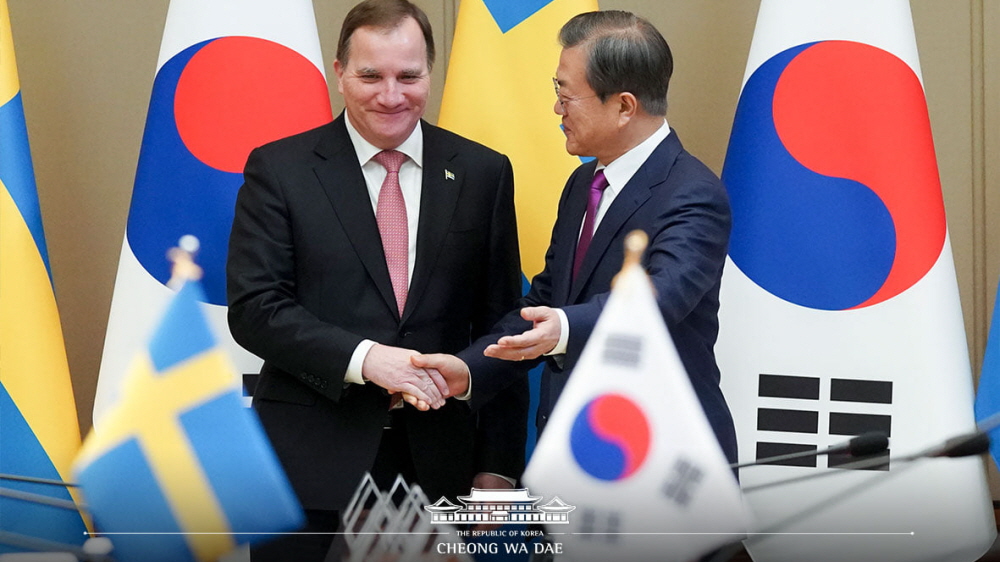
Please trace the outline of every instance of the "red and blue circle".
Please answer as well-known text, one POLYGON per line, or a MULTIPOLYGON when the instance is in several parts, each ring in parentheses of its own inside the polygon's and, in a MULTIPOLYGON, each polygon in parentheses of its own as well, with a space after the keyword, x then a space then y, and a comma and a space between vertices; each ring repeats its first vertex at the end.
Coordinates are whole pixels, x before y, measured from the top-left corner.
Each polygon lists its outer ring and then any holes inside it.
POLYGON ((571 429, 570 442, 573 458, 582 470, 597 479, 607 481, 619 481, 630 477, 640 469, 648 457, 651 441, 650 425, 642 409, 630 399, 620 394, 603 394, 589 401, 576 416, 571 429))
POLYGON ((734 216, 729 255, 742 272, 762 288, 781 299, 806 307, 824 310, 856 309, 881 303, 903 293, 927 274, 942 252, 946 236, 945 213, 925 97, 919 78, 903 60, 875 46, 847 41, 824 41, 801 45, 779 53, 760 66, 747 81, 739 102, 723 172, 734 216))
POLYGON ((326 79, 313 63, 292 49, 271 41, 251 37, 229 36, 201 42, 178 53, 163 65, 155 78, 130 207, 126 234, 130 248, 141 265, 152 277, 165 284, 171 275, 166 253, 183 235, 194 234, 201 242, 197 261, 204 271, 203 285, 208 303, 225 306, 225 262, 237 191, 242 183, 242 170, 250 151, 262 144, 324 124, 332 119, 326 79))

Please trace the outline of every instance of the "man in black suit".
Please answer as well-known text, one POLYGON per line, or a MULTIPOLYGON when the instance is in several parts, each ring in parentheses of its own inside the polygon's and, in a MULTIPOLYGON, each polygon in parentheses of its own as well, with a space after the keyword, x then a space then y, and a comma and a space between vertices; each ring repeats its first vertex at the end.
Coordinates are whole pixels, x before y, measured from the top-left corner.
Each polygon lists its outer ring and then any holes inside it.
POLYGON ((553 109, 562 119, 568 153, 597 157, 573 171, 563 191, 543 271, 535 277, 519 308, 506 316, 492 332, 455 358, 443 355, 417 357, 414 364, 441 370, 456 394, 468 393, 470 367, 472 407, 483 404, 512 381, 509 362, 545 363, 537 424, 541 431, 573 369, 609 295, 613 277, 623 266, 623 239, 634 229, 643 229, 651 240, 642 262, 655 287, 658 304, 691 381, 722 448, 731 462, 736 462, 736 438, 732 417, 719 386, 720 374, 713 350, 717 338, 720 281, 727 253, 731 219, 726 191, 716 175, 686 151, 665 119, 667 89, 672 70, 672 55, 662 35, 647 21, 628 12, 608 11, 582 14, 571 19, 559 33, 563 49, 554 81, 557 99, 553 109))
MULTIPOLYGON (((437 373, 412 366, 409 358, 419 352, 457 352, 482 335, 514 305, 521 291, 511 164, 505 156, 420 120, 427 101, 435 47, 426 14, 406 0, 366 0, 351 10, 344 22, 334 68, 346 110, 330 124, 260 147, 249 156, 238 197, 227 266, 230 328, 237 342, 264 360, 253 403, 308 517, 307 532, 330 532, 337 528, 337 510, 343 510, 365 471, 371 471, 380 487, 387 488, 398 473, 421 485, 431 499, 468 493, 470 487, 510 487, 523 469, 527 401, 524 384, 505 393, 496 403, 473 414, 466 402, 447 399, 447 386, 437 373), (405 394, 430 412, 402 406, 393 398, 405 394)), ((331 536, 302 534, 253 549, 253 560, 323 560, 331 536)))

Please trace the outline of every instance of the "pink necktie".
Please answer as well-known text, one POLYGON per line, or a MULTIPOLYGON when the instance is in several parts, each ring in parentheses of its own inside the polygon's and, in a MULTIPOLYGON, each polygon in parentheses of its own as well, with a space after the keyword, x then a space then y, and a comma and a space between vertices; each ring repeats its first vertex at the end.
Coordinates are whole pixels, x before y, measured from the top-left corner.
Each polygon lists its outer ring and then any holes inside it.
POLYGON ((590 188, 588 204, 582 229, 576 251, 573 267, 573 278, 574 280, 585 256, 593 237, 598 206, 604 190, 609 186, 603 169, 597 172, 592 181, 590 188))
POLYGON ((386 169, 387 173, 380 190, 377 203, 376 219, 395 296, 399 314, 402 316, 407 296, 408 286, 408 277, 409 231, 405 204, 400 186, 398 173, 402 164, 407 158, 406 154, 393 150, 385 150, 372 157, 386 169))

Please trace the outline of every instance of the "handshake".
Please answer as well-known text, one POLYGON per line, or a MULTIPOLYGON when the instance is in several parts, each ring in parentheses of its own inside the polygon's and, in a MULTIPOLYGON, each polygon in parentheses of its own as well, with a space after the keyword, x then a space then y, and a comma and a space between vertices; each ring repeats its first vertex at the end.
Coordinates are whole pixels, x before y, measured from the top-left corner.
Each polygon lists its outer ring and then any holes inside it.
MULTIPOLYGON (((413 350, 379 344, 375 344, 367 354, 362 367, 362 373, 365 379, 385 389, 391 394, 401 393, 404 401, 422 411, 441 408, 448 397, 468 398, 471 376, 469 366, 457 356, 446 354, 421 354, 413 350)), ((555 310, 548 307, 528 307, 521 310, 521 317, 533 323, 532 328, 518 335, 504 336, 484 350, 484 356, 513 361, 532 360, 553 350, 559 341, 561 330, 560 320, 555 310)))
POLYGON ((420 354, 413 350, 376 344, 369 352, 364 362, 362 369, 365 379, 385 389, 391 394, 400 393, 404 401, 420 410, 437 409, 444 405, 446 398, 460 396, 468 392, 470 380, 470 372, 466 363, 454 355, 440 354, 420 354))

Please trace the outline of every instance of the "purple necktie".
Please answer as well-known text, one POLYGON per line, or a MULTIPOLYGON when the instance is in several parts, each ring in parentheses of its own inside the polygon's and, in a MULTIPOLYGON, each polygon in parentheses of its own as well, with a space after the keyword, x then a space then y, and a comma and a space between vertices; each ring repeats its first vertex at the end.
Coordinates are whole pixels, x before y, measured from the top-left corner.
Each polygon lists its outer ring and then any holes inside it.
POLYGON ((589 198, 583 225, 576 251, 573 267, 573 280, 576 277, 593 237, 598 206, 604 191, 609 185, 603 169, 595 174, 590 187, 589 198))
POLYGON ((405 204, 400 186, 398 173, 402 164, 407 158, 406 154, 393 150, 385 150, 372 157, 386 169, 387 173, 380 190, 377 203, 376 218, 399 314, 402 316, 407 296, 408 282, 409 229, 405 204))

